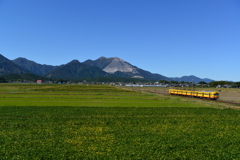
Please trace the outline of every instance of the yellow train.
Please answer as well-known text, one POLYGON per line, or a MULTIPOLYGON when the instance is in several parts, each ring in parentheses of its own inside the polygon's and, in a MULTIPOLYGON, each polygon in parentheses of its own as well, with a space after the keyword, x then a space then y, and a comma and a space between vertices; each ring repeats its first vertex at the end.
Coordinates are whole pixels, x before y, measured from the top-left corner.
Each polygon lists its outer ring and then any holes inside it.
POLYGON ((213 91, 195 91, 183 90, 173 89, 169 89, 169 93, 172 95, 179 95, 193 97, 200 98, 204 98, 208 99, 217 100, 219 97, 219 92, 213 91))

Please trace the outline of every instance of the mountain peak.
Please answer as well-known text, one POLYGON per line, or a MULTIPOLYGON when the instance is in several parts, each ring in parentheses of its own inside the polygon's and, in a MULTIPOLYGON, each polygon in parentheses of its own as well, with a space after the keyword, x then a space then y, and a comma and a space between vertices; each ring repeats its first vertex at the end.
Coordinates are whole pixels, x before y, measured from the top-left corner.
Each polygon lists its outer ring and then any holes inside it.
POLYGON ((9 74, 17 74, 30 73, 30 71, 21 67, 17 65, 13 62, 2 55, 0 53, 0 66, 1 70, 0 71, 0 75, 9 74))
POLYGON ((102 77, 106 76, 106 72, 102 71, 100 68, 84 64, 85 63, 81 63, 77 60, 72 60, 72 61, 53 70, 49 72, 46 76, 46 77, 53 78, 61 78, 68 79, 85 78, 91 78, 102 77))
POLYGON ((170 77, 172 80, 180 82, 182 81, 186 82, 190 82, 199 83, 201 81, 205 81, 207 83, 212 82, 210 81, 214 81, 213 80, 206 78, 203 79, 193 75, 189 75, 191 76, 183 76, 179 78, 180 77, 170 77))
POLYGON ((0 63, 5 62, 9 62, 10 60, 5 57, 4 56, 0 54, 0 63))
POLYGON ((102 56, 99 58, 97 59, 109 59, 107 58, 103 56, 102 56))
POLYGON ((71 62, 71 64, 75 63, 73 64, 81 63, 77 60, 75 59, 73 60, 67 64, 70 64, 71 62))
POLYGON ((98 59, 98 60, 109 59, 113 59, 111 60, 116 59, 124 61, 120 58, 118 57, 108 57, 110 58, 102 56, 99 58, 98 59))
POLYGON ((15 59, 12 61, 20 59, 27 60, 27 59, 23 57, 19 57, 15 59))
POLYGON ((84 64, 97 67, 101 69, 106 72, 111 74, 111 76, 117 77, 134 78, 139 77, 147 79, 156 80, 162 80, 162 79, 166 80, 170 80, 170 79, 161 75, 157 74, 152 74, 152 73, 141 69, 137 67, 132 65, 129 63, 118 57, 115 57, 107 58, 103 56, 95 60, 87 60, 84 62, 82 63, 84 64))
POLYGON ((35 62, 27 59, 25 58, 20 57, 15 59, 12 62, 30 71, 31 71, 31 73, 38 75, 43 76, 50 71, 58 67, 56 66, 46 65, 42 65, 35 62))
POLYGON ((114 60, 125 62, 124 60, 118 57, 113 57, 114 60))
POLYGON ((106 72, 110 73, 114 73, 118 71, 123 72, 127 72, 138 73, 137 69, 136 71, 137 68, 133 66, 121 59, 117 57, 114 57, 109 65, 106 66, 103 70, 106 72))

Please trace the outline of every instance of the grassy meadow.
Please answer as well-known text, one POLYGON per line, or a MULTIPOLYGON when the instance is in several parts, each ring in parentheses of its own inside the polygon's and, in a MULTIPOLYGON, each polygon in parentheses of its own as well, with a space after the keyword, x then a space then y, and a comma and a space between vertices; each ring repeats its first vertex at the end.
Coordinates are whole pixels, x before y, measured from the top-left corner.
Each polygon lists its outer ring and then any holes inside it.
POLYGON ((240 159, 240 111, 231 109, 214 102, 209 103, 204 101, 174 96, 160 95, 146 93, 102 85, 59 85, 53 84, 49 85, 41 84, 0 84, 0 159, 4 160, 13 159, 240 159))

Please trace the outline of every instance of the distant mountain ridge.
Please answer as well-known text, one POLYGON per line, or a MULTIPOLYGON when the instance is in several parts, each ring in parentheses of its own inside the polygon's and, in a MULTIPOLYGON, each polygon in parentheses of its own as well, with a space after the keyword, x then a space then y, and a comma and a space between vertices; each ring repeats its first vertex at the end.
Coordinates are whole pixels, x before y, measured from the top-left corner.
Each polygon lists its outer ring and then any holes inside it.
POLYGON ((110 77, 134 78, 139 78, 149 80, 154 80, 181 81, 192 82, 193 79, 195 84, 201 81, 209 82, 214 81, 206 78, 204 79, 194 76, 185 76, 178 78, 177 77, 173 78, 169 78, 159 74, 155 74, 132 65, 129 63, 117 57, 105 58, 107 57, 101 57, 95 60, 87 60, 82 63, 77 60, 74 60, 66 64, 59 66, 43 65, 27 59, 25 58, 17 58, 11 61, 5 57, 0 54, 0 76, 10 74, 32 74, 48 78, 57 79, 69 79, 67 80, 82 78, 87 78, 110 77))
POLYGON ((54 69, 48 73, 46 75, 47 78, 53 78, 58 79, 62 78, 67 79, 88 78, 104 77, 107 76, 107 73, 103 71, 99 68, 97 67, 91 66, 81 63, 77 60, 74 60, 66 64, 56 68, 57 69, 54 69))
POLYGON ((91 60, 89 59, 82 63, 85 63, 83 64, 99 67, 101 69, 103 69, 108 65, 110 64, 113 58, 109 58, 101 57, 96 60, 91 60))
POLYGON ((104 57, 100 57, 100 58, 94 61, 92 60, 88 60, 82 63, 89 65, 95 66, 100 68, 104 71, 112 74, 118 71, 123 72, 127 72, 138 73, 137 68, 138 67, 133 66, 127 62, 117 57, 109 58, 104 57))
POLYGON ((20 57, 12 61, 16 64, 28 70, 37 75, 42 76, 46 75, 49 72, 57 68, 59 66, 43 65, 42 65, 30 60, 27 60, 26 58, 22 58, 20 57))
POLYGON ((193 75, 189 75, 191 76, 183 76, 179 78, 180 77, 171 77, 172 80, 180 82, 182 81, 187 82, 191 82, 198 83, 202 81, 206 82, 207 83, 214 81, 214 80, 206 78, 202 79, 193 75))
POLYGON ((110 76, 118 77, 133 78, 140 78, 152 80, 160 80, 158 79, 165 80, 172 80, 167 77, 163 76, 159 74, 154 74, 148 71, 143 70, 135 66, 134 66, 127 62, 117 57, 109 58, 103 57, 98 58, 100 59, 94 60, 88 60, 82 63, 89 65, 95 66, 100 68, 104 71, 110 74, 110 76))
POLYGON ((13 74, 19 74, 30 73, 30 71, 24 68, 19 66, 10 60, 0 54, 0 75, 13 74))

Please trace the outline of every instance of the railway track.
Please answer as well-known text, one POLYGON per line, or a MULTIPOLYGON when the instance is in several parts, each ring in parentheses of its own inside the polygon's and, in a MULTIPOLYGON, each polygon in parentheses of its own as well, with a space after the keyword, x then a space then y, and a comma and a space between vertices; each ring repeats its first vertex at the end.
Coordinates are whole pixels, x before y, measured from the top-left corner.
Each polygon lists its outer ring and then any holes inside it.
MULTIPOLYGON (((216 100, 204 99, 201 100, 204 100, 213 102, 222 103, 229 104, 239 106, 240 108, 240 102, 234 102, 219 100, 220 99, 216 100)), ((165 94, 160 92, 148 91, 148 93, 152 93, 165 95, 169 95, 171 94, 166 94, 165 92, 165 94)), ((192 98, 194 97, 186 96, 184 97, 188 98, 192 98)), ((170 95, 173 96, 180 96, 178 95, 170 95)), ((198 99, 200 98, 195 98, 198 99)))
MULTIPOLYGON (((220 99, 216 100, 204 99, 201 100, 203 100, 211 102, 215 102, 220 103, 228 104, 236 106, 237 107, 236 108, 240 109, 240 102, 234 102, 219 100, 220 99)), ((166 93, 154 91, 141 90, 135 89, 130 89, 132 90, 139 91, 147 93, 151 93, 165 95, 170 95, 169 93, 166 93)), ((192 98, 194 97, 190 97, 186 96, 186 98, 192 98)), ((171 95, 172 96, 180 96, 178 95, 171 95)), ((197 99, 201 99, 199 98, 194 98, 197 99)), ((231 108, 235 108, 236 107, 231 107, 231 108)))
POLYGON ((217 102, 229 104, 240 106, 240 103, 227 101, 217 100, 215 101, 217 102))

